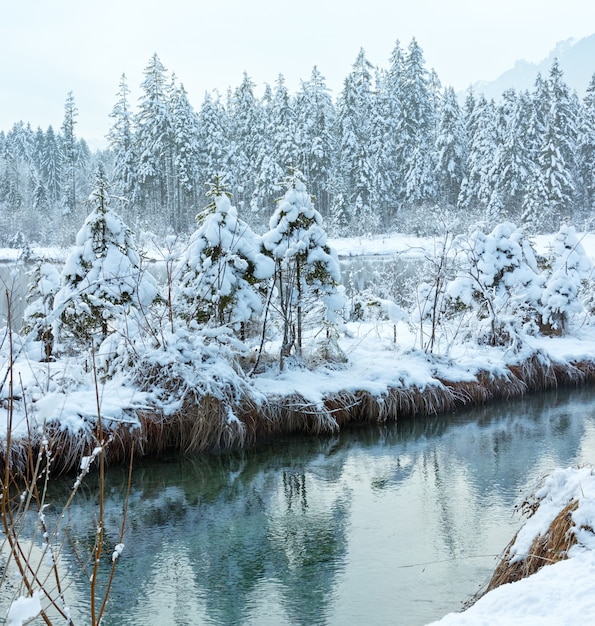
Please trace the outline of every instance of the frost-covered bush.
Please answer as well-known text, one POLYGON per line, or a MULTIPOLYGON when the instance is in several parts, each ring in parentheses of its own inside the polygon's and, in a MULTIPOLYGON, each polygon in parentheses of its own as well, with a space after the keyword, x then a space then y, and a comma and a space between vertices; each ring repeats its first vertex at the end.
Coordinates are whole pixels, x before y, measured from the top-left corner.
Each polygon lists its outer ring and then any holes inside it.
POLYGON ((535 326, 542 282, 532 247, 524 232, 511 223, 501 223, 487 235, 478 229, 469 236, 459 236, 455 242, 457 253, 457 277, 447 283, 446 290, 451 308, 460 311, 469 309, 480 323, 473 329, 478 340, 493 345, 507 344, 515 341, 521 328, 529 329, 535 326))
POLYGON ((592 264, 578 238, 573 226, 563 225, 554 238, 551 249, 546 258, 546 267, 544 271, 545 282, 540 300, 541 306, 542 328, 556 332, 564 332, 567 328, 572 315, 579 313, 583 310, 583 303, 580 296, 585 283, 592 273, 592 264))
POLYGON ((175 309, 181 317, 189 322, 194 321, 200 325, 222 326, 227 325, 237 329, 260 312, 263 306, 263 295, 265 282, 272 277, 274 269, 273 261, 261 251, 261 240, 238 215, 236 208, 231 205, 229 196, 222 188, 217 179, 208 195, 213 200, 197 218, 199 226, 192 236, 187 248, 182 254, 176 269, 175 309))
POLYGON ((294 346, 301 357, 302 343, 302 328, 305 314, 313 309, 318 302, 325 306, 325 318, 331 323, 337 323, 340 319, 346 301, 340 288, 340 270, 337 255, 327 244, 327 235, 322 225, 322 217, 314 207, 300 174, 294 172, 287 182, 287 191, 279 203, 270 221, 269 230, 263 237, 264 248, 275 263, 275 281, 279 296, 278 307, 283 327, 283 341, 281 351, 281 364, 283 368, 283 358, 289 356, 294 346))
POLYGON ((73 340, 80 345, 88 346, 93 338, 98 346, 118 324, 125 324, 127 318, 147 308, 157 297, 157 286, 153 276, 141 269, 141 260, 130 229, 117 214, 109 209, 106 182, 100 171, 95 189, 91 197, 94 207, 76 236, 76 244, 65 262, 61 277, 61 287, 54 298, 55 338, 62 342, 73 340))

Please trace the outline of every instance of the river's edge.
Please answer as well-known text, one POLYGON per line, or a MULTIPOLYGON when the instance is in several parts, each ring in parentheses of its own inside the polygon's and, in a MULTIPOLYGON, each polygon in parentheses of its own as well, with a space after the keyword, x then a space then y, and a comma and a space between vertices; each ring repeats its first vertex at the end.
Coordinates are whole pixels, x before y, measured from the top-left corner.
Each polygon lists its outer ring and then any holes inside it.
POLYGON ((469 602, 463 611, 446 615, 431 626, 470 626, 476 624, 592 624, 595 616, 592 579, 595 568, 595 468, 591 465, 576 468, 559 468, 542 478, 525 497, 521 509, 526 519, 506 548, 488 585, 469 602))
MULTIPOLYGON (((155 406, 135 411, 135 426, 128 426, 105 419, 101 426, 106 460, 112 464, 126 462, 134 449, 134 459, 171 453, 187 454, 245 447, 280 436, 296 433, 318 435, 338 432, 343 426, 370 423, 382 423, 455 411, 462 408, 521 397, 527 393, 563 387, 595 383, 595 358, 558 363, 540 352, 515 365, 507 365, 503 374, 481 369, 471 380, 449 380, 442 375, 421 387, 413 385, 389 386, 381 393, 373 393, 364 389, 329 393, 319 402, 311 402, 298 393, 264 395, 247 386, 241 395, 189 396, 179 410, 168 415, 155 406)), ((12 467, 24 469, 44 448, 51 451, 53 471, 72 471, 80 465, 80 458, 98 446, 97 425, 75 433, 65 430, 58 423, 45 426, 45 430, 34 430, 28 437, 10 440, 12 467)), ((0 462, 4 463, 5 453, 3 449, 0 453, 0 462)))

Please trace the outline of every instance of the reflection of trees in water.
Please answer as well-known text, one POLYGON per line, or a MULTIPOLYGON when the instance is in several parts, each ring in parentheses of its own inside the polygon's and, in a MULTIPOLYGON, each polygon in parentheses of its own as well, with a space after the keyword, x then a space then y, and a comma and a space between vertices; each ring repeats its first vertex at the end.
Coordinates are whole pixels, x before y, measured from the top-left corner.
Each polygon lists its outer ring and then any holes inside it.
MULTIPOLYGON (((193 596, 192 607, 217 624, 240 624, 254 607, 249 608, 261 585, 269 581, 280 582, 287 611, 293 615, 292 623, 312 623, 315 615, 324 613, 336 573, 346 550, 345 529, 349 503, 325 476, 340 474, 341 459, 332 462, 340 467, 329 470, 327 461, 336 443, 332 438, 308 441, 303 447, 281 443, 278 450, 264 449, 153 465, 143 464, 135 471, 131 495, 125 551, 119 561, 109 614, 104 623, 109 625, 154 624, 152 617, 172 604, 171 598, 193 596), (153 600, 166 595, 169 599, 158 605, 153 600), (313 472, 308 469, 314 461, 313 472)), ((97 494, 91 482, 85 492, 72 508, 68 529, 72 540, 81 549, 92 547, 97 494)), ((125 471, 111 467, 108 473, 108 486, 106 535, 110 552, 115 544, 125 488, 125 471)))
POLYGON ((324 481, 306 470, 300 472, 283 472, 283 505, 271 511, 268 537, 275 564, 276 575, 282 584, 285 608, 291 619, 291 624, 308 625, 325 623, 328 606, 332 599, 336 576, 342 569, 347 549, 346 529, 349 515, 349 494, 347 488, 339 483, 324 481))
MULTIPOLYGON (((251 615, 258 624, 257 599, 270 584, 282 595, 280 611, 293 624, 322 624, 329 613, 338 575, 346 565, 352 492, 360 481, 378 495, 416 482, 427 534, 453 557, 468 543, 468 527, 482 527, 480 517, 500 498, 499 507, 512 510, 512 494, 521 487, 531 471, 546 458, 564 466, 573 462, 584 430, 584 418, 595 414, 593 393, 576 391, 572 393, 551 393, 453 415, 367 427, 353 427, 331 437, 279 440, 245 451, 151 464, 144 462, 135 468, 125 549, 118 566, 108 625, 153 624, 151 617, 168 604, 157 606, 146 599, 163 597, 194 598, 186 609, 216 624, 243 624, 251 615)), ((82 548, 92 544, 97 495, 92 479, 72 508, 69 525, 72 538, 82 548)), ((126 480, 126 468, 108 468, 107 550, 116 542, 126 480)))

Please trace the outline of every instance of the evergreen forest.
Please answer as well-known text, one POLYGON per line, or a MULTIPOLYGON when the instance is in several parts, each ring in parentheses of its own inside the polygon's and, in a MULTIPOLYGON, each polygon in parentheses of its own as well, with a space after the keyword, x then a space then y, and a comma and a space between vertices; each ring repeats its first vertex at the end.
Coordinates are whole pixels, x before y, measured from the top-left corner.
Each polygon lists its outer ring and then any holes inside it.
POLYGON ((232 192, 231 202, 254 231, 265 231, 285 188, 283 183, 292 172, 300 172, 331 236, 368 235, 397 230, 427 236, 441 231, 445 216, 460 228, 510 221, 532 233, 557 231, 567 221, 580 229, 590 229, 595 199, 595 74, 582 99, 568 87, 556 60, 547 75, 538 77, 531 91, 506 90, 498 103, 470 90, 462 98, 425 67, 423 51, 414 38, 406 48, 397 42, 386 68, 374 67, 361 49, 336 99, 316 66, 295 94, 289 92, 282 75, 260 95, 246 72, 240 85, 223 95, 207 92, 198 110, 191 104, 182 82, 154 54, 145 68, 139 101, 132 104, 126 76, 122 75, 113 106, 107 148, 93 151, 77 132, 78 110, 73 92, 67 94, 61 128, 34 129, 22 120, 0 134, 0 246, 21 248, 27 245, 71 245, 74 234, 92 209, 88 201, 99 165, 106 174, 112 205, 136 233, 189 234, 196 229, 196 217, 207 204, 207 183, 218 176, 232 192))

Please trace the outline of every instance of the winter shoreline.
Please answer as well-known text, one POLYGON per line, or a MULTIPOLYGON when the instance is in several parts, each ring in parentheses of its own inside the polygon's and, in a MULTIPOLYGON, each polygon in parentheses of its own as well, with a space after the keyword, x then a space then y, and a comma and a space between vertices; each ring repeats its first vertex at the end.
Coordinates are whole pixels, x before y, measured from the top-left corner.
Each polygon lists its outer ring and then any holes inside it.
MULTIPOLYGON (((53 472, 78 470, 81 458, 97 445, 99 427, 107 444, 104 449, 105 458, 111 465, 129 460, 133 446, 135 459, 165 454, 210 453, 226 449, 237 449, 283 435, 300 434, 322 435, 336 432, 349 425, 376 424, 445 413, 556 388, 591 384, 595 382, 595 357, 575 360, 555 359, 540 350, 515 364, 505 363, 499 368, 479 369, 464 378, 457 372, 455 361, 445 364, 444 359, 423 353, 410 353, 404 363, 425 362, 431 375, 425 376, 423 384, 402 381, 400 385, 384 385, 383 389, 368 380, 326 392, 318 396, 308 384, 308 377, 318 378, 327 376, 358 377, 357 368, 348 367, 334 372, 323 367, 308 371, 295 371, 296 385, 285 393, 279 392, 271 383, 275 378, 257 377, 238 394, 238 389, 229 389, 218 397, 209 394, 187 397, 178 409, 166 415, 163 408, 149 402, 136 408, 126 408, 120 417, 102 410, 100 421, 80 414, 76 430, 65 428, 61 420, 46 420, 45 429, 28 429, 28 436, 13 434, 10 444, 12 467, 25 468, 28 459, 36 459, 44 446, 51 451, 53 472)), ((565 340, 551 339, 554 345, 565 340)), ((4 462, 5 450, 4 446, 0 458, 4 462)))

